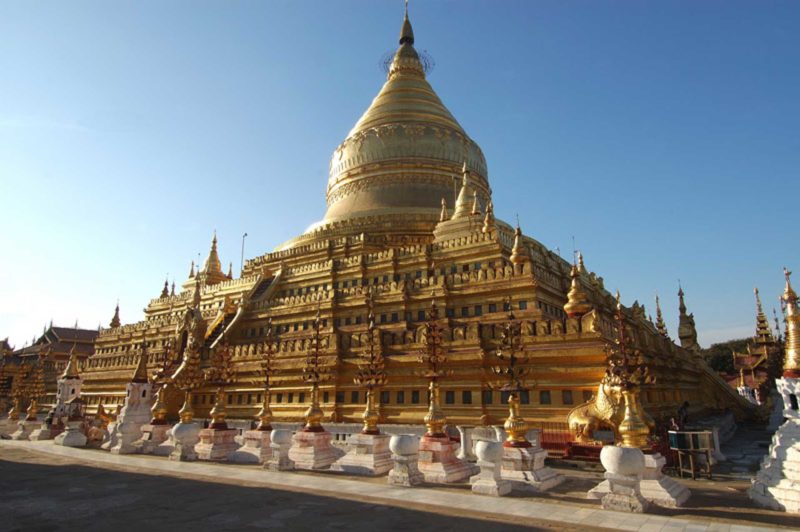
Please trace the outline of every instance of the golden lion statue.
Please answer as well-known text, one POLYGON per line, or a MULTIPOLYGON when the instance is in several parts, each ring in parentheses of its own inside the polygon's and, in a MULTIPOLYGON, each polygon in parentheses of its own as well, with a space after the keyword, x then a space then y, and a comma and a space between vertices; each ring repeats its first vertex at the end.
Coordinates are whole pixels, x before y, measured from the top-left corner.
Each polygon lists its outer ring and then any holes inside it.
POLYGON ((619 441, 618 427, 624 415, 624 404, 619 386, 611 384, 610 379, 606 376, 601 380, 596 393, 590 400, 572 409, 568 415, 568 423, 570 431, 578 442, 585 443, 595 443, 594 432, 603 426, 614 431, 615 440, 619 441))

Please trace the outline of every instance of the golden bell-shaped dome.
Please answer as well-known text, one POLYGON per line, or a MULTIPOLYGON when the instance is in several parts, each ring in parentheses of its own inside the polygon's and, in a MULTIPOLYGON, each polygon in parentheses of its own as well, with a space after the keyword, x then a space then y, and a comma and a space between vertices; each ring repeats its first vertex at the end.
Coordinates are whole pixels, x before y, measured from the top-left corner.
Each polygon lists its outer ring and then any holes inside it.
POLYGON ((448 205, 453 206, 454 180, 460 178, 463 164, 470 172, 470 183, 482 204, 487 204, 490 198, 485 159, 479 147, 467 134, 441 101, 426 79, 424 65, 414 47, 413 30, 406 14, 401 31, 400 44, 390 64, 387 80, 369 107, 332 156, 327 191, 327 210, 323 220, 310 228, 310 232, 334 225, 338 233, 385 232, 410 235, 431 233, 442 212, 441 198, 445 198, 448 205))

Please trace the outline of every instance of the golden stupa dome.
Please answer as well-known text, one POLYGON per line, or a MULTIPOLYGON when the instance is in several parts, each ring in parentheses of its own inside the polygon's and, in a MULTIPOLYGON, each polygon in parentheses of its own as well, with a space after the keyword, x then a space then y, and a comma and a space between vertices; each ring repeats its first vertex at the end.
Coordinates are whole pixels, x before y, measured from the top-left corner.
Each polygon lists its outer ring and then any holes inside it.
POLYGON ((378 232, 411 235, 430 234, 440 217, 443 197, 452 208, 454 201, 454 184, 460 182, 463 164, 467 165, 471 178, 471 184, 483 205, 491 199, 485 159, 479 147, 467 134, 441 101, 426 79, 423 63, 414 47, 413 31, 406 12, 400 36, 400 45, 390 64, 387 80, 369 107, 332 156, 326 197, 327 209, 323 220, 312 226, 306 234, 336 227, 336 233, 378 232))

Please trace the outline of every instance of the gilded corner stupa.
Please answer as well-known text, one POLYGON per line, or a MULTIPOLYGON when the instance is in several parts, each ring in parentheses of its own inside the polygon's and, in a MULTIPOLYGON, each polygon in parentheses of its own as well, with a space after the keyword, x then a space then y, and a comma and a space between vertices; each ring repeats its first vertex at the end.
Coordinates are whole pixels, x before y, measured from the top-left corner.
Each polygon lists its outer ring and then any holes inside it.
MULTIPOLYGON (((427 382, 418 356, 424 347, 427 313, 433 302, 440 311, 441 340, 447 353, 447 375, 439 382, 441 403, 451 424, 502 423, 508 414, 507 394, 490 386, 492 360, 511 310, 518 321, 527 374, 535 386, 518 397, 520 413, 533 427, 546 421, 567 428, 567 415, 576 408, 589 417, 606 367, 606 346, 615 340, 616 299, 605 289, 602 278, 587 269, 582 258, 574 266, 495 215, 503 208, 492 202, 485 157, 429 84, 407 13, 385 83, 331 158, 326 213, 302 235, 245 262, 240 278, 223 272, 215 235, 205 264, 192 267, 180 293, 163 291, 147 305, 143 321, 122 326, 117 319, 97 337, 95 353, 82 369, 83 393, 90 410, 123 402, 127 385, 145 347, 149 356, 148 374, 156 376, 168 417, 176 419, 184 397, 167 377, 184 369, 187 360, 198 361, 201 370, 213 364, 215 349, 231 349, 234 375, 224 391, 228 420, 254 420, 267 398, 275 423, 301 420, 312 398, 302 370, 311 347, 319 352, 318 369, 328 377, 318 383, 314 394, 326 422, 361 422, 367 393, 357 378, 366 350, 377 350, 385 362, 386 383, 374 399, 381 423, 422 423, 428 409, 427 382), (258 383, 266 352, 273 353, 268 397, 258 383)), ((641 304, 621 308, 630 348, 641 351, 657 380, 641 392, 643 405, 654 418, 671 416, 684 401, 690 402, 694 416, 729 408, 742 414, 750 407, 697 355, 693 316, 686 313, 681 292, 681 347, 670 340, 662 323, 657 326, 648 319, 641 304)), ((191 393, 192 407, 197 417, 207 417, 216 400, 217 387, 200 381, 191 393)))

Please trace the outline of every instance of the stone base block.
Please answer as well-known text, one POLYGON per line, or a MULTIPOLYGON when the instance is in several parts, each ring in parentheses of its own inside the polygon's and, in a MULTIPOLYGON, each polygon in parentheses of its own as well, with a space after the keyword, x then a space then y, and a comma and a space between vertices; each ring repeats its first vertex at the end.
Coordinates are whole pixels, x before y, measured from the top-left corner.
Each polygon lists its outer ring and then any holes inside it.
POLYGON ((436 437, 425 435, 420 440, 418 467, 420 472, 424 475, 425 481, 435 483, 451 483, 463 481, 479 472, 479 468, 473 464, 458 459, 456 455, 459 445, 446 437, 436 437))
MULTIPOLYGON (((639 486, 642 497, 651 503, 661 507, 670 508, 682 507, 692 494, 687 487, 662 473, 662 469, 666 462, 665 458, 658 453, 654 454, 645 454, 645 468, 639 486)), ((587 498, 599 500, 611 491, 609 481, 605 480, 587 493, 587 498)))
POLYGON ((38 428, 36 429, 30 434, 29 439, 32 441, 41 441, 54 439, 55 437, 63 431, 61 427, 51 426, 47 426, 43 424, 38 428))
POLYGON ((249 430, 244 432, 242 439, 243 445, 238 449, 228 455, 228 461, 233 463, 256 464, 264 464, 270 459, 272 455, 270 431, 249 430))
POLYGON ((141 427, 142 434, 142 438, 132 443, 135 453, 148 454, 155 454, 167 456, 172 449, 165 454, 162 452, 156 453, 158 447, 168 440, 171 425, 160 425, 146 424, 141 427))
POLYGON ((411 456, 397 455, 393 455, 393 466, 388 475, 388 483, 391 485, 406 487, 410 487, 422 484, 424 481, 424 475, 418 470, 418 458, 416 454, 411 456))
POLYGON ((389 444, 390 436, 385 434, 371 435, 358 433, 350 436, 347 441, 349 451, 331 466, 332 470, 358 475, 369 476, 378 476, 387 473, 393 466, 389 444))
POLYGON ((326 431, 318 432, 309 432, 299 431, 292 437, 292 444, 288 453, 288 458, 294 462, 295 469, 310 470, 315 470, 328 469, 339 457, 341 453, 331 445, 332 434, 326 431))
POLYGON ((606 510, 633 513, 643 513, 647 511, 649 505, 648 501, 641 496, 631 495, 624 495, 612 493, 607 493, 601 500, 602 508, 606 510))
MULTIPOLYGON (((765 458, 748 492, 749 497, 761 506, 789 513, 800 514, 800 419, 794 418, 788 418, 775 434, 768 454, 765 458)), ((784 382, 797 379, 783 378, 784 382)))
POLYGON ((538 493, 547 491, 564 482, 565 477, 545 465, 545 459, 548 452, 540 447, 504 447, 503 452, 501 475, 503 479, 511 482, 514 489, 518 491, 538 493))
POLYGON ((239 445, 235 442, 234 438, 238 435, 238 430, 234 429, 214 429, 208 428, 199 431, 199 442, 195 445, 194 450, 199 460, 216 461, 226 461, 229 455, 238 449, 239 445))
POLYGON ((502 479, 499 473, 500 463, 485 462, 479 459, 477 464, 480 468, 480 473, 470 478, 471 487, 471 491, 477 494, 493 496, 505 496, 512 492, 512 483, 502 479))
POLYGON ((603 509, 623 512, 636 513, 643 513, 648 510, 650 503, 641 494, 639 485, 641 480, 640 475, 624 475, 607 472, 604 475, 609 485, 610 491, 601 498, 601 504, 603 509))
POLYGON ((199 440, 199 433, 203 430, 197 422, 192 421, 188 423, 178 422, 169 432, 169 440, 163 443, 155 450, 154 454, 159 454, 170 449, 168 456, 170 460, 177 461, 196 461, 198 458, 195 448, 199 440))
POLYGON ((505 496, 512 492, 512 483, 508 481, 502 480, 496 481, 492 479, 478 479, 471 482, 471 489, 473 493, 492 496, 505 496))
POLYGON ((17 425, 18 427, 17 431, 11 434, 11 440, 29 440, 31 434, 41 426, 41 421, 26 421, 22 420, 24 421, 19 421, 17 425))
POLYGON ((65 431, 54 438, 54 444, 71 447, 85 447, 87 443, 87 438, 83 432, 81 427, 82 423, 72 423, 67 426, 65 431))
POLYGON ((111 436, 108 445, 109 451, 113 454, 132 454, 138 452, 138 448, 134 444, 143 437, 142 427, 144 425, 126 420, 116 424, 111 432, 111 436))

